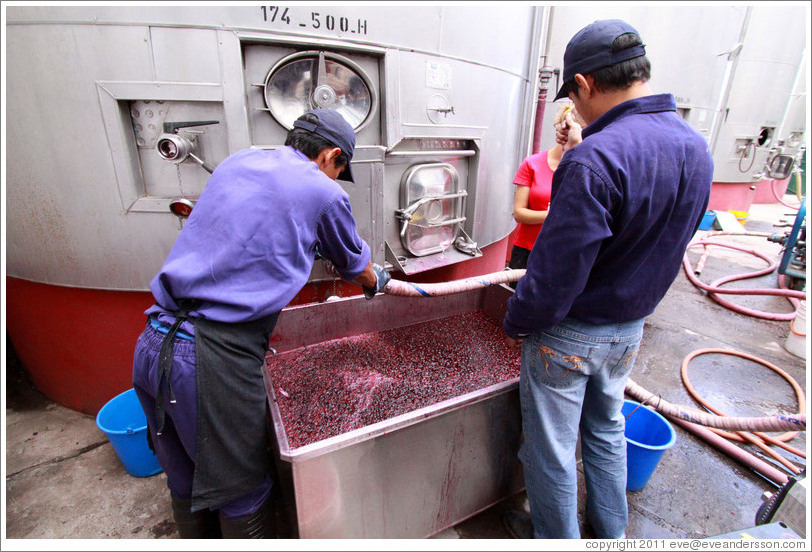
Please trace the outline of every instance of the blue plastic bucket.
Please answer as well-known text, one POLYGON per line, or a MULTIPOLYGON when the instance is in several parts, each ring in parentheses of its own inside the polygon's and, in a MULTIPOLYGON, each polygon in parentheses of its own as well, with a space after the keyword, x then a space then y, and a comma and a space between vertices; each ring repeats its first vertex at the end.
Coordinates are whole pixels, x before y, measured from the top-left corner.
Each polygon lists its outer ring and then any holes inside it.
POLYGON ((150 450, 147 440, 147 425, 146 418, 134 389, 130 389, 118 395, 105 404, 98 413, 96 419, 97 427, 105 433, 128 473, 137 477, 147 477, 160 473, 162 469, 159 464, 156 455, 150 450))
POLYGON ((700 230, 709 230, 712 228, 716 218, 716 214, 715 211, 706 211, 702 219, 698 228, 700 230))
POLYGON ((627 417, 625 424, 625 435, 627 446, 627 491, 637 491, 643 489, 656 468, 662 456, 666 450, 673 446, 676 440, 676 434, 671 424, 659 413, 645 406, 641 406, 636 402, 625 400, 622 410, 623 417, 627 417))

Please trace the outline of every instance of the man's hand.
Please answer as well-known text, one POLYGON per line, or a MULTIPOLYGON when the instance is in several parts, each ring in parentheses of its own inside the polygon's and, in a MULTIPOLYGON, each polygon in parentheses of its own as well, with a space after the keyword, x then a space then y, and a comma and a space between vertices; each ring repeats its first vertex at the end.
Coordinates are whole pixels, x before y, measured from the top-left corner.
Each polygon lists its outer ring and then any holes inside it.
MULTIPOLYGON (((363 288, 365 297, 370 300, 379 292, 383 291, 387 284, 391 279, 390 275, 382 266, 370 262, 361 273, 351 282, 358 285, 363 288)), ((329 276, 338 278, 342 278, 340 274, 331 261, 325 259, 325 269, 329 276)))
POLYGON ((391 276, 384 268, 377 264, 373 263, 372 267, 375 277, 375 286, 363 286, 364 292, 366 299, 371 299, 379 292, 383 291, 387 283, 391 280, 391 276))
MULTIPOLYGON (((363 288, 366 299, 371 299, 379 292, 383 291, 387 284, 391 279, 390 274, 381 266, 370 261, 365 268, 365 269, 351 282, 363 288)), ((330 268, 331 263, 327 262, 326 267, 329 274, 330 268)))
POLYGON ((506 337, 506 342, 507 340, 508 346, 512 349, 521 350, 523 341, 520 337, 520 339, 514 339, 510 337, 506 337))
POLYGON ((556 131, 556 141, 562 148, 563 153, 581 143, 582 139, 581 130, 582 132, 582 127, 577 123, 573 121, 569 113, 567 113, 562 121, 555 127, 556 131))

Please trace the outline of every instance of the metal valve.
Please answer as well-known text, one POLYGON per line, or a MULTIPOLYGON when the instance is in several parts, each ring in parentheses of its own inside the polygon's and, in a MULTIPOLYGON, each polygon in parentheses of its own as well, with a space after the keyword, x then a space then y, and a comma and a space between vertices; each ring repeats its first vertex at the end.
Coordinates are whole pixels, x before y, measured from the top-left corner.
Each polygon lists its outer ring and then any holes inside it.
POLYGON ((177 134, 178 129, 193 126, 200 126, 214 124, 219 124, 219 121, 189 121, 185 122, 164 122, 163 127, 164 133, 157 140, 156 148, 159 155, 166 160, 178 164, 190 159, 201 165, 203 169, 211 174, 215 168, 196 156, 193 152, 194 146, 191 140, 177 134))
POLYGON ((191 141, 176 134, 162 134, 158 139, 156 147, 159 154, 163 159, 176 163, 180 163, 186 160, 191 153, 193 148, 191 141))

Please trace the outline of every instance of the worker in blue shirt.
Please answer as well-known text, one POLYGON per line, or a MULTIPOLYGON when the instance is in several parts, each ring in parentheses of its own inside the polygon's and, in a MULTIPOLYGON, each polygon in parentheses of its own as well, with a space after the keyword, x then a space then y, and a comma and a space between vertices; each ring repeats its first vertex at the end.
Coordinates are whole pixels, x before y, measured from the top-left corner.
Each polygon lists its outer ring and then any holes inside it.
POLYGON ((147 325, 136 344, 132 382, 147 416, 150 439, 166 477, 180 538, 272 538, 276 535, 272 499, 270 442, 266 420, 265 355, 279 313, 308 281, 317 251, 343 279, 361 285, 368 300, 384 288, 390 277, 381 267, 371 262, 370 248, 358 235, 347 194, 335 179, 353 180, 350 163, 356 142, 353 128, 333 109, 314 109, 296 120, 284 146, 276 150, 244 149, 228 157, 214 171, 160 271, 149 285, 156 302, 147 312, 147 325))
POLYGON ((509 303, 502 327, 513 345, 521 348, 520 398, 524 439, 519 455, 523 465, 531 515, 509 510, 504 519, 511 535, 526 538, 580 538, 577 497, 576 445, 580 431, 582 460, 587 493, 586 514, 597 538, 623 538, 628 520, 626 493, 626 449, 622 408, 625 387, 642 337, 645 317, 652 313, 678 274, 686 246, 697 229, 708 203, 714 165, 706 140, 678 115, 672 94, 653 95, 649 84, 650 64, 638 31, 622 20, 602 20, 586 26, 569 41, 564 54, 563 83, 555 99, 569 97, 587 124, 583 130, 568 118, 556 138, 566 151, 554 175, 549 215, 531 251, 526 271, 509 303))

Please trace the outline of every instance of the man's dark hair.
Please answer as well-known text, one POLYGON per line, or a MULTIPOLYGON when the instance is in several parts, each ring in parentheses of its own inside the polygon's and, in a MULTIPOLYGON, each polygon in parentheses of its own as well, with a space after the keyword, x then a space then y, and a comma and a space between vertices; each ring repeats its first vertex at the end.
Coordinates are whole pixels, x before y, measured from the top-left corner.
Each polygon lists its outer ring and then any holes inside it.
MULTIPOLYGON (((289 131, 284 146, 291 146, 304 154, 308 159, 312 160, 316 159, 321 151, 325 149, 330 149, 339 147, 326 139, 310 131, 300 128, 294 128, 289 131)), ((349 159, 343 149, 341 153, 336 159, 336 167, 343 167, 348 165, 349 159)), ((318 117, 307 112, 298 119, 316 124, 318 123, 318 117)))
MULTIPOLYGON (((614 90, 622 90, 627 88, 637 81, 647 82, 650 78, 651 68, 650 62, 647 57, 643 55, 599 69, 591 73, 594 79, 596 89, 602 92, 614 90)), ((617 52, 643 44, 639 35, 632 33, 627 33, 617 37, 612 44, 612 51, 617 52)), ((573 92, 578 95, 578 84, 573 80, 566 84, 568 93, 573 92)))

